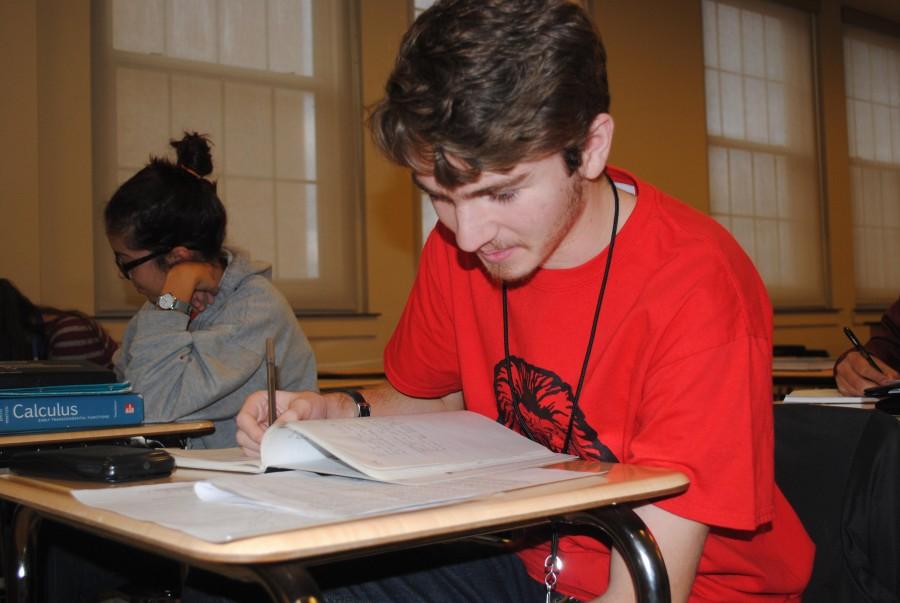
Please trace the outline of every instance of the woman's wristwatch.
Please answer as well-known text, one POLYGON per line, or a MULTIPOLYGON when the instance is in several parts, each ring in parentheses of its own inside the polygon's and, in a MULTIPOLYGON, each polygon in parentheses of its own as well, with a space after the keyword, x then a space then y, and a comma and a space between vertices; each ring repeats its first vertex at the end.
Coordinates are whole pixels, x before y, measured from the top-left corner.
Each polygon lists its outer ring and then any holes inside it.
POLYGON ((156 304, 159 309, 173 311, 178 311, 188 315, 190 315, 192 308, 190 304, 178 299, 171 293, 165 293, 160 295, 156 304))

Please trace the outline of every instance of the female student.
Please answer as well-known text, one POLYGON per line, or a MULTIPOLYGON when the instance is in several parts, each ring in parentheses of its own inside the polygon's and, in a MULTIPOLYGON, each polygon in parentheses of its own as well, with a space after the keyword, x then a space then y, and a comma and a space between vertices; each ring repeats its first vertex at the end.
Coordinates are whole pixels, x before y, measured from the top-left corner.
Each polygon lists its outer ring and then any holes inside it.
POLYGON ((191 440, 191 446, 208 448, 236 446, 234 418, 249 393, 266 388, 266 338, 274 338, 280 389, 316 389, 316 368, 314 356, 289 304, 270 282, 270 266, 252 261, 241 251, 224 246, 227 213, 216 193, 216 185, 205 177, 213 171, 209 145, 204 135, 186 133, 182 140, 170 142, 177 152, 177 163, 155 157, 116 191, 105 208, 105 229, 120 272, 147 301, 129 323, 115 361, 116 370, 144 396, 147 420, 208 419, 215 423, 215 433, 191 440))

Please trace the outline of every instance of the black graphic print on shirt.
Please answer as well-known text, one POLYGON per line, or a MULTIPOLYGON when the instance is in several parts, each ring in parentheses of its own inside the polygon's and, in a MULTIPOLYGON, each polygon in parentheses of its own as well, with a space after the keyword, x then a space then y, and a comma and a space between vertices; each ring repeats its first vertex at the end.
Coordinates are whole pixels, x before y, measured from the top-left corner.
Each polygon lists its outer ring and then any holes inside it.
MULTIPOLYGON (((498 421, 511 429, 523 433, 516 417, 513 400, 518 400, 519 410, 535 441, 555 451, 561 451, 564 441, 574 400, 572 387, 551 371, 534 366, 515 356, 510 356, 509 361, 513 379, 508 375, 505 357, 498 362, 494 371, 494 388, 498 409, 498 421)), ((609 462, 617 462, 617 458, 600 440, 597 433, 587 422, 580 408, 576 411, 569 453, 584 458, 589 458, 609 462)))

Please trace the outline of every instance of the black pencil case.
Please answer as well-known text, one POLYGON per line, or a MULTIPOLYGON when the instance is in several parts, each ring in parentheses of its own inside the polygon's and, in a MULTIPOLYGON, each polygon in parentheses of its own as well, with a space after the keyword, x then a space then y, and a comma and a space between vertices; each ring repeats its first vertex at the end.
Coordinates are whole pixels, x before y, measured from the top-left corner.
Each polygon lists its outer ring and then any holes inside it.
POLYGON ((99 481, 112 483, 164 477, 170 475, 174 467, 174 458, 163 450, 136 446, 97 445, 75 448, 49 449, 17 453, 9 459, 9 470, 18 475, 71 480, 99 481))

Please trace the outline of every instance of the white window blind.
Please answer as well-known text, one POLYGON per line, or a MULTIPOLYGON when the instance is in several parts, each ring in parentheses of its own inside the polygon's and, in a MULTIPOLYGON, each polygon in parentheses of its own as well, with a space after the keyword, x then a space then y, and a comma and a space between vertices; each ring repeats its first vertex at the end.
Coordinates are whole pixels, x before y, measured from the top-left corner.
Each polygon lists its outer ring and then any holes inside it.
POLYGON ((811 18, 806 13, 774 3, 750 0, 729 1, 703 0, 703 18, 711 215, 731 231, 754 262, 766 284, 774 304, 781 306, 822 305, 825 301, 824 266, 813 68, 811 18))
MULTIPOLYGON (((297 309, 352 311, 361 309, 358 197, 360 115, 355 68, 356 37, 350 2, 343 0, 97 0, 94 5, 95 185, 98 221, 102 225, 102 208, 117 186, 145 165, 150 155, 174 155, 167 141, 180 138, 184 130, 208 134, 213 142, 214 174, 229 219, 226 244, 244 248, 255 258, 273 264, 273 280, 297 309)), ((97 303, 99 312, 126 311, 141 302, 128 284, 120 282, 100 226, 97 236, 97 303)))
POLYGON ((888 37, 857 28, 847 27, 844 34, 845 77, 853 210, 854 258, 858 302, 882 306, 894 300, 900 291, 900 180, 900 39, 888 37))

